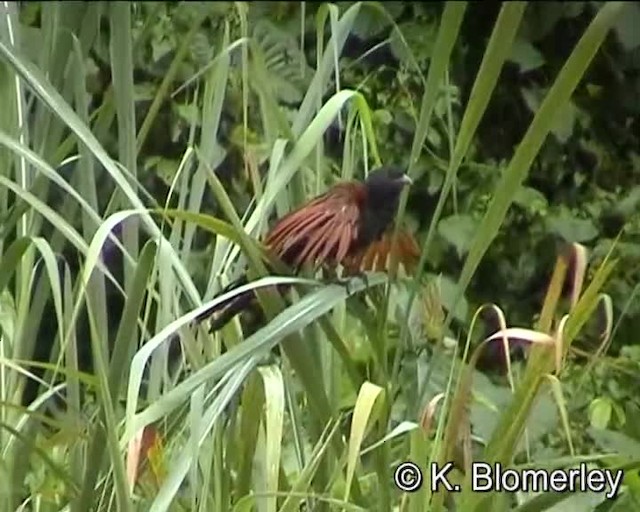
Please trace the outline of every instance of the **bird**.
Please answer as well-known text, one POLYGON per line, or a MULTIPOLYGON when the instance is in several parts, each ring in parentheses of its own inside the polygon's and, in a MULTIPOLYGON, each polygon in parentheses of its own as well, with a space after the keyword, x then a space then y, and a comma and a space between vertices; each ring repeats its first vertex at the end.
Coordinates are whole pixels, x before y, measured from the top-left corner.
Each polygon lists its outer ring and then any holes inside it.
MULTIPOLYGON (((386 266, 391 247, 392 237, 389 231, 396 213, 402 190, 413 183, 410 177, 400 168, 393 166, 382 166, 370 172, 364 181, 354 180, 339 182, 322 194, 308 201, 279 219, 266 235, 263 244, 269 252, 296 273, 305 268, 316 270, 323 268, 334 269, 340 264, 348 274, 361 273, 367 270, 381 270, 386 266)), ((219 304, 201 314, 198 321, 211 317, 215 312, 219 313, 210 325, 210 333, 219 330, 235 316, 249 307, 256 295, 250 291, 238 295, 223 304, 219 304)), ((419 255, 419 250, 413 237, 404 231, 398 231, 396 246, 400 261, 407 268, 413 267, 419 255)), ((225 293, 249 282, 245 274, 224 288, 220 293, 225 293)))

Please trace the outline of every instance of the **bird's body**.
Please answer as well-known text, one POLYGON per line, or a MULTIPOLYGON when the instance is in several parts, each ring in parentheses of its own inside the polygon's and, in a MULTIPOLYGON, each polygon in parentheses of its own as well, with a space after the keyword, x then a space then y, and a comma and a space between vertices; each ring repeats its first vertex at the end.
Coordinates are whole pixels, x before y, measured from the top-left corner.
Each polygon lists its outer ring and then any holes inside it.
MULTIPOLYGON (((363 270, 362 265, 380 266, 375 257, 383 256, 386 260, 390 243, 383 238, 393 221, 401 190, 412 181, 399 169, 384 167, 371 172, 364 182, 350 181, 337 184, 323 194, 311 200, 279 219, 264 239, 264 245, 275 256, 295 271, 305 267, 313 269, 341 265, 350 270, 363 270), (380 250, 380 255, 371 249, 380 250)), ((217 330, 250 304, 255 295, 249 292, 236 297, 222 307, 221 314, 212 323, 212 330, 217 330)), ((411 260, 417 258, 417 248, 411 237, 404 235, 400 239, 400 252, 405 251, 411 260)), ((245 275, 224 289, 228 291, 247 282, 245 275)), ((214 311, 208 311, 204 316, 208 316, 214 311)))

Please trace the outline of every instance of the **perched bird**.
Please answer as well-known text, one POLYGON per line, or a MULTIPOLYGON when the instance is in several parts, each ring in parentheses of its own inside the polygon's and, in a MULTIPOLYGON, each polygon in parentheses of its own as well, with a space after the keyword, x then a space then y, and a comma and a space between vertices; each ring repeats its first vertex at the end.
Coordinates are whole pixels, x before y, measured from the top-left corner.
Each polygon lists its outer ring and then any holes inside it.
MULTIPOLYGON (((334 268, 339 264, 349 273, 361 272, 367 270, 379 270, 385 268, 391 245, 391 237, 388 232, 398 207, 399 196, 404 187, 411 183, 411 179, 399 169, 392 167, 381 167, 371 172, 364 182, 352 181, 338 183, 323 194, 309 201, 280 219, 267 234, 264 240, 265 247, 295 272, 305 267, 314 270, 321 268, 334 268)), ((211 323, 211 332, 220 329, 237 314, 248 307, 255 297, 252 291, 235 297, 225 304, 219 305, 200 316, 199 321, 219 311, 219 315, 211 323)), ((407 267, 411 267, 417 259, 419 251, 415 242, 409 234, 400 231, 396 244, 399 260, 407 267)), ((248 278, 244 275, 224 289, 223 293, 247 283, 248 278)))

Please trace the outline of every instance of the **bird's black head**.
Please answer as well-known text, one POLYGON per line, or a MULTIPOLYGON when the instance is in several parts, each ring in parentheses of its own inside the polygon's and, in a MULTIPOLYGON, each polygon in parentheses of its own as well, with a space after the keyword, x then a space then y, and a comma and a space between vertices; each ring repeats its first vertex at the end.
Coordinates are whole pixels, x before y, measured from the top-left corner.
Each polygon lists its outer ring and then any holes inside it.
POLYGON ((395 210, 401 192, 404 187, 412 183, 412 181, 401 169, 394 167, 381 167, 370 172, 365 182, 367 193, 367 199, 372 202, 377 206, 382 206, 381 203, 389 204, 393 204, 395 210))
POLYGON ((362 214, 359 241, 365 245, 380 238, 392 222, 398 206, 399 197, 404 187, 412 183, 411 179, 400 169, 395 167, 381 167, 369 173, 365 181, 366 195, 365 205, 362 214))

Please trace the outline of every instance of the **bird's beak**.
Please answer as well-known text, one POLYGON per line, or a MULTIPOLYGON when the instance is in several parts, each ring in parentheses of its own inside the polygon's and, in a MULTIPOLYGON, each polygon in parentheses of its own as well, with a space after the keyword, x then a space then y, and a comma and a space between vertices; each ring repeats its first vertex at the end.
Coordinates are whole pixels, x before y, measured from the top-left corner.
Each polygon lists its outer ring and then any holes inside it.
POLYGON ((412 185, 413 183, 413 181, 408 175, 404 174, 400 180, 404 185, 412 185))

